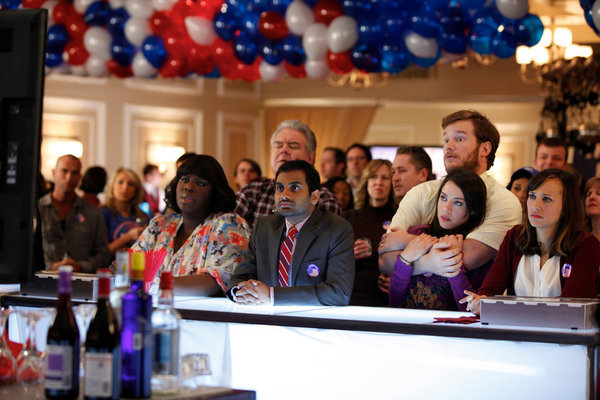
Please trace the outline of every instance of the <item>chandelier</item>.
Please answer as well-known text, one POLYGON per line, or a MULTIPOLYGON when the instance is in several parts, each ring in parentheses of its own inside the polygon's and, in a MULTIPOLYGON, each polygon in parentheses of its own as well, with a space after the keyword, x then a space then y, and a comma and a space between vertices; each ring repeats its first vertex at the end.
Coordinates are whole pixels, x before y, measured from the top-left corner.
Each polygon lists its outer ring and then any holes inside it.
POLYGON ((389 78, 389 73, 385 72, 375 73, 368 73, 357 70, 356 70, 343 74, 338 74, 332 71, 327 77, 327 81, 331 86, 340 87, 347 85, 357 90, 370 87, 377 88, 385 87, 387 85, 389 78))
POLYGON ((554 70, 559 70, 564 68, 566 62, 577 57, 588 58, 593 54, 591 46, 574 44, 572 42, 572 33, 570 29, 563 27, 558 27, 553 30, 548 28, 544 29, 542 37, 539 43, 533 47, 519 46, 516 51, 516 61, 521 67, 520 73, 522 81, 526 83, 542 83, 544 74, 550 73, 554 70))

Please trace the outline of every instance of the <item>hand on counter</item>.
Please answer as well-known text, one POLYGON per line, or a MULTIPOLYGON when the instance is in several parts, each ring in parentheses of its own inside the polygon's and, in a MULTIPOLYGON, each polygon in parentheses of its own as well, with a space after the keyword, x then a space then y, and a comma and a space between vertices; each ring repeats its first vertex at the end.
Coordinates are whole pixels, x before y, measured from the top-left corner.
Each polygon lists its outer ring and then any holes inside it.
POLYGON ((465 302, 469 303, 467 305, 467 311, 470 311, 477 315, 480 315, 480 301, 482 297, 487 297, 485 296, 481 296, 473 292, 466 290, 464 292, 467 296, 458 301, 460 304, 464 304, 465 302))
POLYGON ((270 304, 270 288, 263 283, 259 281, 251 279, 252 280, 244 281, 237 285, 237 289, 235 292, 236 303, 251 305, 257 305, 270 304))

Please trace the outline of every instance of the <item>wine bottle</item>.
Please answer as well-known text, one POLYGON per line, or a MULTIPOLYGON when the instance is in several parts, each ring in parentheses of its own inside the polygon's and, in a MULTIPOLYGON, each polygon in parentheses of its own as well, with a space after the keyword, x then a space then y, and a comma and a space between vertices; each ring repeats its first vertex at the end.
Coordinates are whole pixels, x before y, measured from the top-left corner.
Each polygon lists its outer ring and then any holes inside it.
POLYGON ((72 289, 71 282, 72 266, 67 266, 59 266, 58 297, 55 317, 49 328, 47 336, 45 384, 45 397, 52 399, 78 399, 79 391, 80 340, 79 330, 73 312, 70 298, 72 289))
POLYGON ((115 313, 109 302, 111 272, 107 269, 99 269, 98 274, 98 299, 96 313, 90 324, 86 337, 85 348, 85 386, 84 391, 85 399, 91 400, 104 399, 118 399, 120 392, 121 363, 120 333, 115 313))
POLYGON ((122 297, 131 290, 129 286, 130 282, 130 258, 128 250, 120 250, 116 252, 115 259, 116 268, 115 275, 114 287, 110 294, 110 303, 117 317, 119 326, 122 326, 122 319, 121 321, 122 313, 122 297))
POLYGON ((151 383, 153 393, 162 394, 172 394, 177 392, 179 388, 179 354, 180 316, 173 306, 173 279, 172 272, 166 271, 161 273, 158 306, 153 312, 152 317, 152 324, 154 341, 153 366, 153 371, 151 383))
POLYGON ((123 326, 121 334, 122 362, 122 372, 121 376, 122 396, 132 398, 148 398, 151 394, 152 350, 152 327, 151 323, 152 309, 152 297, 144 291, 143 275, 144 271, 144 252, 133 252, 131 256, 132 283, 130 291, 122 297, 122 316, 123 326))

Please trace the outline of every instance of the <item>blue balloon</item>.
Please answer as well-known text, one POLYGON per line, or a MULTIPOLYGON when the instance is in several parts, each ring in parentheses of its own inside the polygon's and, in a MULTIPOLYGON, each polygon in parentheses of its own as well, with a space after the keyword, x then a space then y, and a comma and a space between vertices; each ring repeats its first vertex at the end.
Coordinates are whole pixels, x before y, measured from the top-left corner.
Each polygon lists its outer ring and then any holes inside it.
POLYGON ((260 14, 261 13, 268 10, 268 4, 266 0, 252 0, 251 4, 250 5, 250 10, 252 10, 260 14))
POLYGON ((491 47, 491 43, 492 37, 497 31, 497 29, 492 28, 489 24, 485 23, 475 24, 472 29, 470 33, 469 40, 470 47, 476 52, 482 55, 486 55, 492 53, 491 47))
POLYGON ((448 0, 428 0, 429 5, 435 9, 440 9, 445 8, 449 5, 450 1, 448 0))
POLYGON ((94 26, 101 26, 106 24, 111 14, 110 4, 102 1, 97 1, 90 4, 86 10, 83 17, 84 21, 87 25, 94 26))
POLYGON ((460 3, 465 9, 469 9, 471 10, 480 8, 485 4, 486 0, 461 0, 460 3))
POLYGON ((293 0, 268 0, 267 3, 267 9, 273 11, 275 11, 285 16, 285 15, 287 8, 292 1, 293 0))
POLYGON ((107 30, 114 36, 112 37, 119 36, 124 37, 124 26, 126 22, 130 17, 129 13, 127 11, 124 7, 119 7, 121 8, 114 9, 110 15, 107 22, 107 30))
POLYGON ((516 35, 518 42, 530 47, 536 45, 540 41, 543 34, 544 27, 542 21, 537 15, 529 14, 520 20, 519 19, 516 29, 516 35))
POLYGON ((302 1, 310 7, 310 8, 314 8, 314 7, 318 1, 319 0, 304 0, 302 1))
POLYGON ((584 11, 586 11, 592 8, 593 5, 595 0, 580 0, 580 5, 584 11))
POLYGON ((471 24, 471 18, 467 10, 463 8, 458 5, 453 5, 440 11, 440 16, 439 20, 442 27, 443 32, 450 32, 463 34, 466 30, 470 28, 471 24))
POLYGON ((299 36, 293 35, 289 35, 282 40, 282 50, 283 58, 289 63, 295 66, 298 66, 304 64, 306 60, 306 55, 302 43, 302 38, 299 36))
POLYGON ((168 56, 167 52, 165 48, 163 40, 160 36, 154 35, 150 35, 143 40, 141 49, 142 53, 149 63, 154 67, 158 69, 162 67, 168 56))
POLYGON ((215 66, 215 68, 209 73, 204 75, 204 77, 216 79, 221 77, 221 75, 219 71, 217 66, 215 66))
POLYGON ((495 55, 500 58, 507 58, 512 57, 515 53, 517 45, 517 40, 515 35, 507 30, 500 31, 502 32, 498 32, 492 37, 491 46, 492 50, 495 55))
POLYGON ((252 1, 250 0, 227 0, 226 3, 228 7, 232 7, 236 9, 237 11, 242 13, 247 11, 247 10, 251 8, 252 1))
POLYGON ((367 0, 344 0, 342 3, 342 9, 345 15, 349 15, 358 21, 364 18, 375 17, 375 10, 371 1, 367 0))
POLYGON ((59 65, 63 62, 62 53, 62 51, 57 53, 51 52, 46 52, 45 65, 48 67, 55 67, 59 65))
POLYGON ((241 27, 239 13, 234 10, 236 9, 229 7, 224 10, 222 10, 214 16, 213 22, 215 31, 221 38, 227 41, 231 41, 234 36, 236 31, 241 27))
POLYGON ((435 57, 431 58, 427 58, 413 57, 413 63, 423 68, 428 68, 436 64, 440 57, 441 53, 441 52, 438 48, 438 52, 435 57))
POLYGON ((463 33, 445 32, 442 34, 441 45, 443 49, 450 53, 457 54, 462 54, 467 51, 468 41, 467 37, 463 33))
POLYGON ((69 36, 67 30, 63 25, 59 24, 54 24, 48 29, 47 36, 46 49, 48 53, 60 53, 63 51, 64 47, 69 40, 69 36))
POLYGON ((369 46, 374 46, 382 42, 383 34, 380 21, 374 19, 368 18, 370 19, 363 19, 357 23, 358 37, 358 41, 365 44, 369 46))
POLYGON ((371 47, 361 43, 362 44, 355 45, 351 50, 351 57, 353 65, 360 70, 371 73, 372 72, 377 72, 381 71, 381 57, 379 48, 376 46, 371 46, 371 47))
POLYGON ((259 19, 260 17, 258 13, 252 11, 250 12, 246 12, 242 15, 241 19, 242 21, 242 25, 245 31, 251 36, 255 38, 263 37, 259 35, 258 26, 259 19))
POLYGON ((592 13, 592 9, 591 8, 587 10, 585 10, 584 15, 585 19, 587 23, 594 31, 597 35, 600 35, 600 30, 596 26, 593 19, 592 13))
POLYGON ((259 53, 264 60, 268 63, 272 65, 277 65, 283 61, 283 55, 282 44, 278 41, 261 40, 259 44, 259 53))
POLYGON ((257 46, 255 42, 249 35, 242 31, 240 34, 234 37, 233 42, 233 51, 237 58, 245 64, 250 65, 254 62, 258 54, 258 50, 257 46))
POLYGON ((382 14, 382 26, 385 37, 387 41, 391 40, 395 40, 402 43, 402 36, 404 32, 408 27, 410 23, 410 15, 406 9, 395 8, 391 8, 382 14))
POLYGON ((411 54, 408 51, 405 46, 401 46, 396 44, 384 44, 381 49, 381 66, 383 71, 394 74, 400 73, 409 66, 412 58, 411 54))
POLYGON ((114 38, 111 47, 111 53, 112 57, 118 64, 124 66, 130 66, 135 54, 135 46, 125 39, 123 38, 114 38))
POLYGON ((429 6, 425 3, 411 19, 412 23, 412 30, 424 37, 429 38, 440 38, 442 31, 442 29, 439 23, 435 12, 433 8, 429 6))
POLYGON ((21 3, 21 0, 0 0, 0 6, 5 9, 17 9, 21 3))

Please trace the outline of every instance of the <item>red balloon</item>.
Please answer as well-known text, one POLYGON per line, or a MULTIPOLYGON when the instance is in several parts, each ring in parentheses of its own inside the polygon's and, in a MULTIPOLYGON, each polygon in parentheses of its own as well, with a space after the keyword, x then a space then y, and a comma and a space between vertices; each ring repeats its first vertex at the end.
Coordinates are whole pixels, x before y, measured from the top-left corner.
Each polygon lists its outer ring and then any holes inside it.
POLYGON ((187 36, 182 34, 178 31, 171 31, 163 36, 163 40, 165 48, 170 57, 173 57, 179 59, 184 59, 188 51, 188 45, 187 36))
POLYGON ((223 77, 227 79, 232 80, 240 79, 237 68, 236 63, 239 63, 239 60, 235 59, 232 59, 231 62, 221 62, 217 64, 218 66, 219 72, 223 77))
POLYGON ((284 16, 277 12, 273 11, 265 11, 261 13, 259 18, 258 27, 259 32, 266 38, 270 40, 279 40, 284 38, 287 36, 288 32, 287 24, 286 24, 284 16))
POLYGON ((170 16, 172 20, 173 26, 185 26, 184 23, 185 17, 189 15, 189 7, 186 0, 181 0, 174 4, 170 12, 170 16))
POLYGON ((171 25, 171 21, 167 13, 163 11, 155 11, 151 16, 149 20, 150 30, 156 35, 161 35, 170 29, 171 25))
POLYGON ((65 26, 71 38, 83 40, 83 36, 85 32, 89 27, 84 21, 82 16, 77 14, 73 14, 67 18, 67 22, 66 22, 65 26))
POLYGON ((338 74, 343 74, 351 72, 355 68, 352 62, 350 50, 344 52, 338 53, 334 53, 328 50, 328 64, 332 71, 338 74))
POLYGON ((53 7, 52 16, 55 23, 60 24, 66 24, 68 18, 72 15, 76 14, 72 3, 63 2, 59 2, 53 7))
POLYGON ((77 66, 82 65, 86 62, 89 57, 89 53, 85 49, 84 44, 80 41, 70 41, 65 47, 63 51, 63 58, 68 64, 77 66))
POLYGON ((228 63, 236 59, 233 52, 232 42, 226 41, 219 37, 215 40, 211 46, 213 57, 216 63, 219 64, 219 69, 221 69, 220 64, 228 63))
POLYGON ((114 75, 121 78, 124 78, 133 76, 133 72, 131 66, 123 66, 119 64, 113 59, 107 61, 106 66, 107 64, 107 69, 114 75))
POLYGON ((192 71, 199 75, 203 75, 208 74, 214 70, 216 64, 212 56, 212 49, 208 46, 203 46, 197 45, 191 47, 187 55, 187 61, 188 65, 192 71))
POLYGON ((25 8, 41 8, 41 7, 45 2, 47 0, 22 0, 22 6, 25 8))
POLYGON ((184 58, 169 57, 162 66, 159 70, 160 75, 166 78, 174 78, 180 76, 185 76, 189 70, 186 62, 184 58))
POLYGON ((305 69, 304 64, 301 64, 297 66, 294 65, 289 63, 290 62, 285 61, 285 68, 288 74, 293 77, 296 78, 305 78, 307 75, 305 69))
POLYGON ((190 6, 190 9, 188 15, 193 16, 197 16, 206 18, 211 20, 214 16, 220 9, 224 1, 218 0, 214 1, 208 0, 198 0, 190 6))
POLYGON ((319 0, 315 5, 313 11, 316 22, 322 23, 326 25, 330 24, 332 20, 344 14, 341 6, 338 0, 319 0))
POLYGON ((261 57, 257 57, 252 65, 247 65, 242 62, 238 62, 236 66, 240 78, 245 81, 250 82, 260 79, 259 67, 262 60, 261 57))

